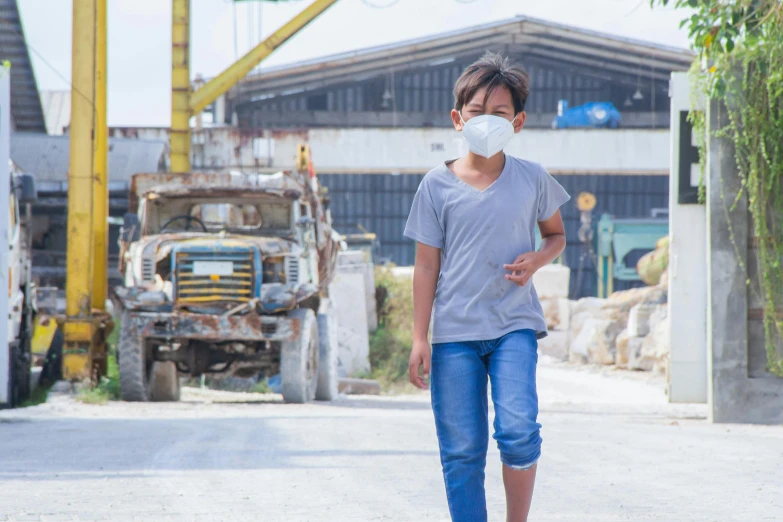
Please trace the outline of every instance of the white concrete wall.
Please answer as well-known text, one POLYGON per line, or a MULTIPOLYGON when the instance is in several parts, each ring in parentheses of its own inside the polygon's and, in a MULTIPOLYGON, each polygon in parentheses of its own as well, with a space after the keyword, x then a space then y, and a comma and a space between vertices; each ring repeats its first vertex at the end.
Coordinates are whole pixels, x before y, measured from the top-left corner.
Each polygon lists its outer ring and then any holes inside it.
MULTIPOLYGON (((669 130, 523 130, 515 137, 506 149, 508 153, 541 163, 553 173, 667 174, 669 170, 669 130)), ((305 134, 310 144, 316 169, 324 173, 425 172, 442 161, 459 157, 467 151, 464 141, 459 133, 450 129, 312 129, 305 134)), ((275 141, 275 165, 282 167, 295 155, 296 145, 302 142, 305 136, 298 134, 278 136, 275 141)))
MULTIPOLYGON (((461 156, 467 150, 460 134, 451 129, 389 129, 373 128, 351 129, 314 129, 288 132, 278 131, 243 131, 230 127, 217 127, 194 133, 194 169, 283 169, 293 167, 297 145, 306 142, 310 144, 316 169, 324 173, 425 173, 440 162, 461 156), (255 138, 270 138, 274 141, 272 161, 254 156, 253 143, 255 138)), ((542 163, 554 174, 669 174, 669 130, 634 129, 624 130, 553 130, 531 129, 516 135, 507 148, 508 153, 542 163)))
POLYGON ((690 89, 688 73, 672 73, 671 149, 670 206, 670 248, 668 313, 671 323, 671 345, 669 375, 669 401, 674 402, 687 402, 706 403, 708 382, 707 343, 707 274, 706 270, 707 248, 706 209, 704 205, 695 204, 685 205, 678 204, 679 186, 678 178, 679 130, 680 111, 687 111, 690 107, 690 89))

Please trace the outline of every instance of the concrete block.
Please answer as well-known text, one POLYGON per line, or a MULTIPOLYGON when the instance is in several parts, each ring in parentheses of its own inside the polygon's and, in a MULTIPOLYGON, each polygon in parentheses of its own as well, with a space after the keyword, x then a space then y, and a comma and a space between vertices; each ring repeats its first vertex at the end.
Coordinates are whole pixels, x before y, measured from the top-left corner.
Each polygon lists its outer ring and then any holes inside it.
POLYGON ((577 337, 572 340, 569 351, 569 360, 575 362, 586 363, 590 359, 590 355, 594 348, 590 348, 599 343, 600 338, 612 322, 610 319, 589 318, 584 323, 577 337))
POLYGON ((667 369, 670 353, 670 321, 665 317, 655 323, 649 334, 644 338, 641 349, 641 356, 644 361, 644 366, 650 366, 650 369, 659 373, 665 373, 667 369))
POLYGON ((569 293, 570 275, 570 268, 564 265, 554 264, 550 264, 539 269, 533 276, 533 284, 539 298, 567 298, 569 293))
POLYGON ((547 298, 540 300, 544 314, 544 316, 548 329, 553 330, 564 330, 566 331, 570 329, 570 325, 572 302, 565 298, 547 298))
POLYGON ((330 294, 333 300, 337 317, 337 333, 339 350, 338 373, 344 377, 370 372, 369 355, 369 341, 366 306, 365 276, 360 273, 343 273, 338 271, 330 287, 330 294))
POLYGON ((628 319, 628 333, 630 337, 645 337, 650 331, 650 316, 660 308, 656 305, 639 304, 631 308, 628 319))
MULTIPOLYGON (((337 266, 338 273, 351 273, 360 274, 364 277, 365 283, 365 295, 368 327, 369 331, 373 331, 377 330, 378 323, 376 295, 375 288, 374 265, 366 263, 357 263, 351 262, 337 266)), ((365 252, 359 252, 361 255, 365 252)), ((350 260, 352 258, 345 258, 350 260)))
POLYGON ((607 300, 602 298, 590 297, 586 297, 581 299, 580 299, 573 304, 572 311, 572 316, 578 314, 585 312, 593 311, 601 309, 606 304, 607 300))
POLYGON ((628 365, 628 356, 629 344, 631 337, 627 329, 619 334, 615 341, 616 351, 615 365, 619 368, 626 369, 628 365))
POLYGON ((642 347, 644 342, 644 338, 635 337, 628 340, 628 356, 627 369, 632 370, 651 371, 653 367, 653 361, 643 357, 642 352, 642 347))
POLYGON ((538 340, 538 349, 541 354, 550 356, 558 359, 564 361, 568 359, 570 337, 568 331, 550 330, 545 338, 538 340))

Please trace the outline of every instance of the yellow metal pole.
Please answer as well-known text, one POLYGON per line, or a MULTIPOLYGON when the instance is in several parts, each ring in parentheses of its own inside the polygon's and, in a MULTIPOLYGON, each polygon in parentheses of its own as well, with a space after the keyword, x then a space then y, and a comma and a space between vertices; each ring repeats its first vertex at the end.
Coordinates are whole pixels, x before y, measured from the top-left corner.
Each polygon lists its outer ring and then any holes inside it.
POLYGON ((92 376, 91 345, 94 333, 91 309, 92 304, 93 222, 93 139, 94 135, 96 0, 73 1, 73 27, 70 153, 68 199, 67 262, 65 344, 62 363, 63 377, 67 380, 81 380, 92 376))
POLYGON ((219 75, 211 80, 191 96, 190 104, 191 114, 198 114, 248 74, 259 63, 339 0, 315 0, 314 2, 264 41, 251 50, 219 75))
POLYGON ((97 0, 96 27, 96 45, 95 82, 96 86, 95 107, 95 152, 94 157, 93 226, 94 257, 93 266, 93 291, 92 308, 103 311, 105 307, 108 281, 107 264, 108 252, 107 248, 108 236, 107 224, 108 212, 108 157, 107 91, 107 0, 97 0))
MULTIPOLYGON (((96 22, 95 103, 95 130, 93 167, 94 171, 93 182, 93 280, 92 309, 105 312, 108 293, 108 226, 107 221, 109 208, 108 203, 108 136, 107 113, 107 0, 96 0, 96 22)), ((106 338, 108 334, 105 327, 99 325, 100 331, 95 332, 91 349, 93 365, 99 375, 105 375, 107 362, 106 338)))
POLYGON ((172 108, 170 141, 171 151, 171 171, 175 173, 190 173, 190 149, 191 145, 190 122, 191 113, 190 106, 191 89, 190 80, 189 48, 190 0, 172 0, 172 108))

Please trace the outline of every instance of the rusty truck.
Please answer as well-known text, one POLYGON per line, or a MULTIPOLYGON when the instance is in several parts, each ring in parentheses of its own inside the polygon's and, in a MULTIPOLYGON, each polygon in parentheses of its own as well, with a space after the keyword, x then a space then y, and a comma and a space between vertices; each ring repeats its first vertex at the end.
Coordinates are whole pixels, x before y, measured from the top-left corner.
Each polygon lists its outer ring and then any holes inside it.
POLYGON ((285 171, 272 174, 225 173, 159 174, 138 174, 132 177, 129 208, 137 211, 125 216, 120 236, 120 267, 125 283, 114 291, 122 315, 117 354, 122 398, 129 401, 178 401, 181 378, 205 375, 248 377, 268 377, 279 374, 284 401, 294 403, 333 399, 337 393, 337 346, 335 318, 328 291, 342 242, 338 233, 332 229, 328 200, 312 172, 285 171))

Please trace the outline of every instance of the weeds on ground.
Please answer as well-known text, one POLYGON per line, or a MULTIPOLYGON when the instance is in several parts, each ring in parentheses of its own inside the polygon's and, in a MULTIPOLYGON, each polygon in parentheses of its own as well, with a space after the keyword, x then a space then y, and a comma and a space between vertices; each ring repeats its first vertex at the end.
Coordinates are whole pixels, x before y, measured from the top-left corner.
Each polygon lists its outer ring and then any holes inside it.
POLYGON ((28 399, 22 402, 21 407, 30 407, 39 405, 45 403, 47 400, 50 387, 39 387, 34 388, 28 399))
POLYGON ((106 376, 101 378, 98 384, 90 388, 83 388, 77 395, 76 399, 86 404, 102 404, 112 400, 119 400, 120 396, 120 392, 119 371, 115 355, 109 346, 110 351, 107 362, 107 372, 106 376))
POLYGON ((267 394, 272 393, 271 389, 266 378, 264 378, 259 380, 251 390, 252 393, 267 394))
POLYGON ((409 278, 395 276, 389 267, 376 267, 375 272, 377 308, 378 314, 378 328, 370 337, 370 363, 372 370, 372 377, 378 380, 385 392, 395 392, 410 391, 414 389, 408 382, 408 365, 413 338, 413 304, 412 283, 409 278))

